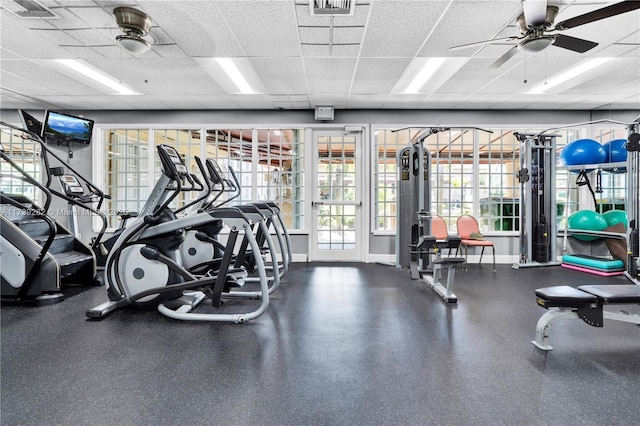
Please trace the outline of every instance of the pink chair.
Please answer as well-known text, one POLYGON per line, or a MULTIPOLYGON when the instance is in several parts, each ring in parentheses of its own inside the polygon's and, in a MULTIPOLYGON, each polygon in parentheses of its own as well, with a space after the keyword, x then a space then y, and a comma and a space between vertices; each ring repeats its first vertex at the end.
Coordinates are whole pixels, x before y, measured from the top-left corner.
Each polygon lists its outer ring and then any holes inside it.
POLYGON ((458 237, 454 235, 450 235, 447 225, 445 221, 441 216, 437 215, 433 215, 431 219, 431 235, 435 237, 437 241, 440 248, 448 248, 450 254, 452 248, 456 248, 457 251, 460 242, 458 237))
POLYGON ((448 231, 446 223, 442 217, 437 215, 433 215, 431 219, 431 234, 438 240, 446 240, 448 236, 448 231))
POLYGON ((473 216, 467 215, 461 215, 456 222, 457 232, 461 239, 462 239, 460 245, 464 248, 465 266, 468 271, 468 264, 467 260, 468 250, 469 247, 482 247, 482 250, 479 263, 481 263, 485 247, 491 247, 493 251, 493 271, 496 272, 495 263, 495 248, 492 242, 481 237, 478 222, 473 216), (472 238, 472 234, 476 234, 480 237, 472 238))

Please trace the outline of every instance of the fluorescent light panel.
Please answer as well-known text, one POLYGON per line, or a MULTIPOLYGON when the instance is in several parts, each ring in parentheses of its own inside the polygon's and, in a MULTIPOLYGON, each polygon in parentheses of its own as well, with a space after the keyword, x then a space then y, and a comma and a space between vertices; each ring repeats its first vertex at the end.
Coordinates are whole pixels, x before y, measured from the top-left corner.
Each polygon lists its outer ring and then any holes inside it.
POLYGON ((83 61, 72 59, 57 59, 56 61, 72 70, 81 74, 105 86, 114 90, 121 95, 137 95, 139 94, 121 83, 111 76, 103 72, 92 67, 83 61))
POLYGON ((599 67, 615 58, 604 57, 599 58, 593 58, 581 62, 576 66, 556 75, 544 82, 536 86, 526 94, 545 94, 550 89, 575 78, 599 67))
POLYGON ((401 77, 396 84, 392 92, 396 94, 432 94, 458 71, 469 59, 465 57, 420 57, 412 60, 401 77))
POLYGON ((429 58, 405 90, 405 93, 418 93, 424 85, 435 73, 445 62, 446 58, 429 58))
POLYGON ((217 62, 227 75, 233 82, 241 93, 246 94, 252 94, 256 93, 251 87, 240 71, 231 58, 215 58, 217 62))

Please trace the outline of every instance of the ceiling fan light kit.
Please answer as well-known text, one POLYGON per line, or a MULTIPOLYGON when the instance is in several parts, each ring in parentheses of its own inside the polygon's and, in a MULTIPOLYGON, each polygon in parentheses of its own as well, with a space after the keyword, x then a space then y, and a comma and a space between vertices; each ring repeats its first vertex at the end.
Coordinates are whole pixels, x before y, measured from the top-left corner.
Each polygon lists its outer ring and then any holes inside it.
POLYGON ((518 49, 527 53, 536 53, 540 52, 545 49, 556 40, 554 36, 541 36, 541 37, 529 39, 522 42, 517 46, 518 49))
POLYGON ((151 49, 151 44, 142 37, 147 35, 151 26, 151 18, 146 14, 136 9, 129 7, 118 7, 113 10, 113 14, 119 27, 125 33, 116 37, 116 43, 124 50, 134 55, 138 55, 146 52, 151 49))

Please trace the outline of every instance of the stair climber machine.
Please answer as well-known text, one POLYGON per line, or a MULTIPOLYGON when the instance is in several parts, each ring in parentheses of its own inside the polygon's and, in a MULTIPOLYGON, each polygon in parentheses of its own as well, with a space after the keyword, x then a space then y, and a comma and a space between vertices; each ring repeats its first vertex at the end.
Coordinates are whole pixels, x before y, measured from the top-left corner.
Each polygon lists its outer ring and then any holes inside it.
POLYGON ((56 176, 63 192, 60 192, 50 188, 54 194, 67 200, 68 219, 68 229, 79 238, 77 218, 77 207, 88 208, 91 212, 95 212, 100 218, 102 227, 97 236, 92 239, 90 245, 93 250, 96 257, 98 269, 103 269, 105 265, 107 256, 118 236, 125 228, 128 220, 137 216, 137 212, 119 211, 116 213, 120 220, 120 225, 109 238, 104 238, 107 225, 107 219, 105 214, 101 210, 104 200, 111 199, 110 195, 104 193, 94 185, 88 181, 84 180, 84 185, 79 179, 77 173, 65 173, 65 167, 51 167, 47 169, 51 176, 56 176), (92 204, 96 204, 95 208, 92 204))
POLYGON ((260 253, 260 248, 252 231, 253 221, 237 208, 220 208, 213 211, 196 210, 179 218, 170 210, 169 205, 182 191, 194 189, 193 179, 182 159, 174 148, 164 145, 157 145, 158 153, 162 166, 162 173, 143 208, 119 236, 108 256, 105 268, 105 278, 109 301, 87 311, 87 316, 91 318, 101 318, 118 308, 133 307, 156 307, 162 314, 175 319, 195 321, 216 321, 242 323, 258 317, 265 312, 269 304, 269 295, 266 271, 261 256, 256 258, 256 271, 259 277, 260 291, 252 293, 251 297, 260 300, 259 305, 242 312, 230 312, 222 306, 223 298, 230 298, 237 283, 231 265, 234 255, 235 243, 240 235, 248 240, 248 244, 255 253, 260 253), (212 266, 201 275, 196 275, 186 268, 180 255, 180 246, 185 242, 185 232, 190 230, 219 229, 222 223, 229 228, 229 237, 221 260, 213 259, 212 266), (219 313, 193 312, 207 297, 214 308, 222 308, 219 313), (187 180, 192 187, 184 185, 187 180))
MULTIPOLYGON (((95 258, 91 249, 80 241, 67 229, 47 214, 52 200, 52 193, 19 166, 2 150, 0 157, 2 161, 8 164, 15 173, 1 173, 0 179, 17 179, 42 191, 45 196, 44 206, 40 207, 32 200, 21 194, 10 194, 0 193, 0 231, 1 297, 3 301, 32 304, 38 306, 58 303, 65 299, 61 291, 64 284, 99 285, 97 278, 95 258)), ((25 138, 40 139, 37 135, 26 132, 25 138)), ((2 125, 20 131, 24 130, 1 122, 2 125)))

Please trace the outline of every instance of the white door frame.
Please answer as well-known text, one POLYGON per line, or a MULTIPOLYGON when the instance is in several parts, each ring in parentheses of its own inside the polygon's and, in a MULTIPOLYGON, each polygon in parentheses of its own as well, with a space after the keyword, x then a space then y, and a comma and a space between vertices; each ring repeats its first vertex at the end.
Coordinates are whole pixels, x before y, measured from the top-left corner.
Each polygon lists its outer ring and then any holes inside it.
POLYGON ((318 128, 310 129, 311 155, 307 155, 309 159, 309 190, 306 195, 308 199, 307 205, 310 212, 309 261, 342 261, 363 262, 367 260, 368 247, 367 230, 368 212, 365 182, 366 171, 365 150, 365 135, 363 131, 345 133, 344 127, 336 128, 318 128), (335 201, 320 199, 317 184, 317 155, 318 151, 317 140, 318 135, 334 135, 355 137, 356 197, 355 201, 335 201), (328 205, 355 206, 356 225, 355 250, 318 249, 318 234, 317 217, 318 209, 328 205))

